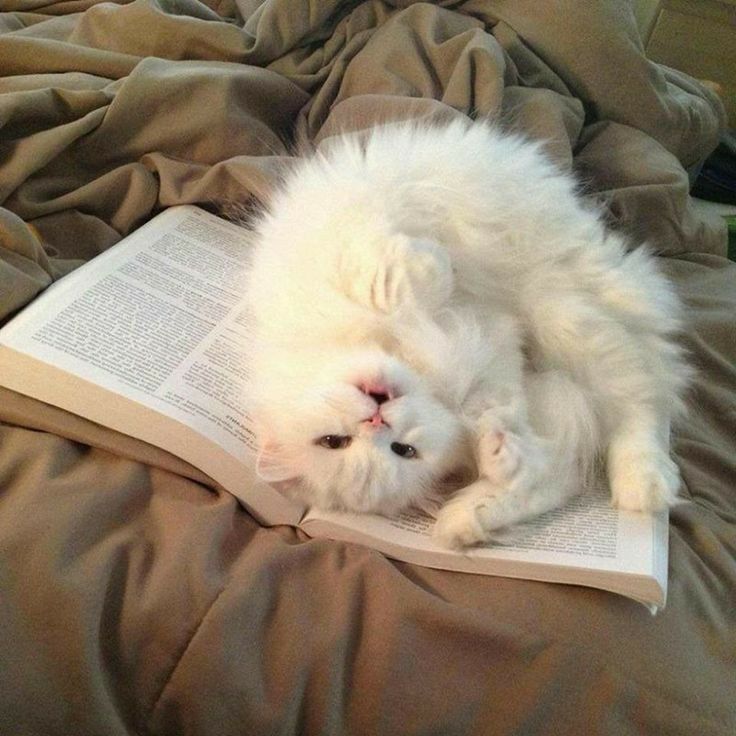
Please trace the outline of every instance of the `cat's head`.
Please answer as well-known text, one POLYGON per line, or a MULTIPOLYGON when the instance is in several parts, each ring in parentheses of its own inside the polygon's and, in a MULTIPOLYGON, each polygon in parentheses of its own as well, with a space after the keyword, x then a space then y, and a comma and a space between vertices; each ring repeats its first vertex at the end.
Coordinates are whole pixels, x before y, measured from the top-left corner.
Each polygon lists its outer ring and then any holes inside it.
POLYGON ((431 388, 417 375, 398 361, 377 350, 367 350, 326 361, 313 370, 300 371, 301 381, 288 377, 280 389, 272 382, 268 400, 256 414, 260 450, 256 470, 264 480, 287 486, 309 504, 324 509, 391 514, 421 500, 437 486, 438 482, 458 465, 463 433, 461 421, 433 395, 431 388))

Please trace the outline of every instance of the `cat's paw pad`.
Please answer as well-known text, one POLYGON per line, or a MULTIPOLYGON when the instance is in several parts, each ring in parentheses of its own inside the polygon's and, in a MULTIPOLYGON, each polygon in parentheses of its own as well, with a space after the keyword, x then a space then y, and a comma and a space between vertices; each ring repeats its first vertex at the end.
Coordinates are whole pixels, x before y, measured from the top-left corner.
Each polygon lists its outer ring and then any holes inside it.
POLYGON ((547 454, 542 443, 534 433, 521 427, 516 431, 511 431, 505 423, 486 416, 482 420, 478 442, 478 456, 480 473, 496 487, 507 487, 513 482, 527 485, 533 482, 543 469, 547 461, 547 454))
POLYGON ((494 485, 503 486, 508 484, 513 478, 521 466, 523 452, 521 438, 512 433, 499 428, 482 433, 478 443, 479 459, 480 468, 484 476, 488 478, 494 485))
POLYGON ((676 463, 666 454, 662 452, 641 454, 630 458, 626 464, 619 463, 610 480, 613 505, 621 509, 637 511, 657 511, 668 507, 675 503, 680 485, 680 475, 676 463))

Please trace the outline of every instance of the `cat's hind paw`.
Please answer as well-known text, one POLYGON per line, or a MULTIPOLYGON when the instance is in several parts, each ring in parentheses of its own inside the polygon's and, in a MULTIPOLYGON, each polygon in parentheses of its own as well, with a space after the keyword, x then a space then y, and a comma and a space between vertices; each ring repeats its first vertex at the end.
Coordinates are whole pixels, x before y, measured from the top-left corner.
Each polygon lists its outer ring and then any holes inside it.
POLYGON ((628 463, 619 462, 610 474, 610 482, 613 505, 624 510, 641 511, 658 511, 669 507, 676 503, 680 484, 680 475, 676 463, 664 452, 644 453, 630 457, 628 463))

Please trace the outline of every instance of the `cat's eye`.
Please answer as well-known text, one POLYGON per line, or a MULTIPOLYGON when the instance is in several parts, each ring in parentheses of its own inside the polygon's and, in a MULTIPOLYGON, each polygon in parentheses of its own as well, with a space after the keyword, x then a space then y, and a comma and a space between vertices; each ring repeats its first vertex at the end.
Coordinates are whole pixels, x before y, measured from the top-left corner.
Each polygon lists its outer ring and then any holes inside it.
POLYGON ((328 449, 343 449, 349 446, 352 440, 352 436, 334 435, 327 435, 318 439, 315 443, 328 449))
POLYGON ((418 455, 416 448, 410 445, 397 442, 393 442, 391 445, 391 450, 396 454, 402 457, 407 459, 416 458, 418 455))

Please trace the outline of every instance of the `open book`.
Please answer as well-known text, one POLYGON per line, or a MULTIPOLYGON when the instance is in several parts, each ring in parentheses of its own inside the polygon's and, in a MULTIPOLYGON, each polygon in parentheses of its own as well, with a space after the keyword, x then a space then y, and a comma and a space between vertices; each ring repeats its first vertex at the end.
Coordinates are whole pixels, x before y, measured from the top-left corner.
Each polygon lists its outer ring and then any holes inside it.
POLYGON ((303 529, 307 534, 364 544, 400 560, 443 569, 591 586, 630 596, 655 610, 666 603, 668 516, 623 512, 610 508, 606 492, 589 491, 572 500, 565 508, 551 512, 523 526, 511 543, 454 551, 437 546, 431 538, 431 520, 408 513, 394 518, 321 512, 302 507, 256 477, 254 433, 242 398, 248 378, 244 350, 248 343, 249 319, 241 304, 242 275, 248 255, 248 232, 193 205, 170 208, 109 250, 60 280, 0 330, 0 384, 162 448, 197 467, 238 498, 253 515, 266 525, 289 524, 303 529))

